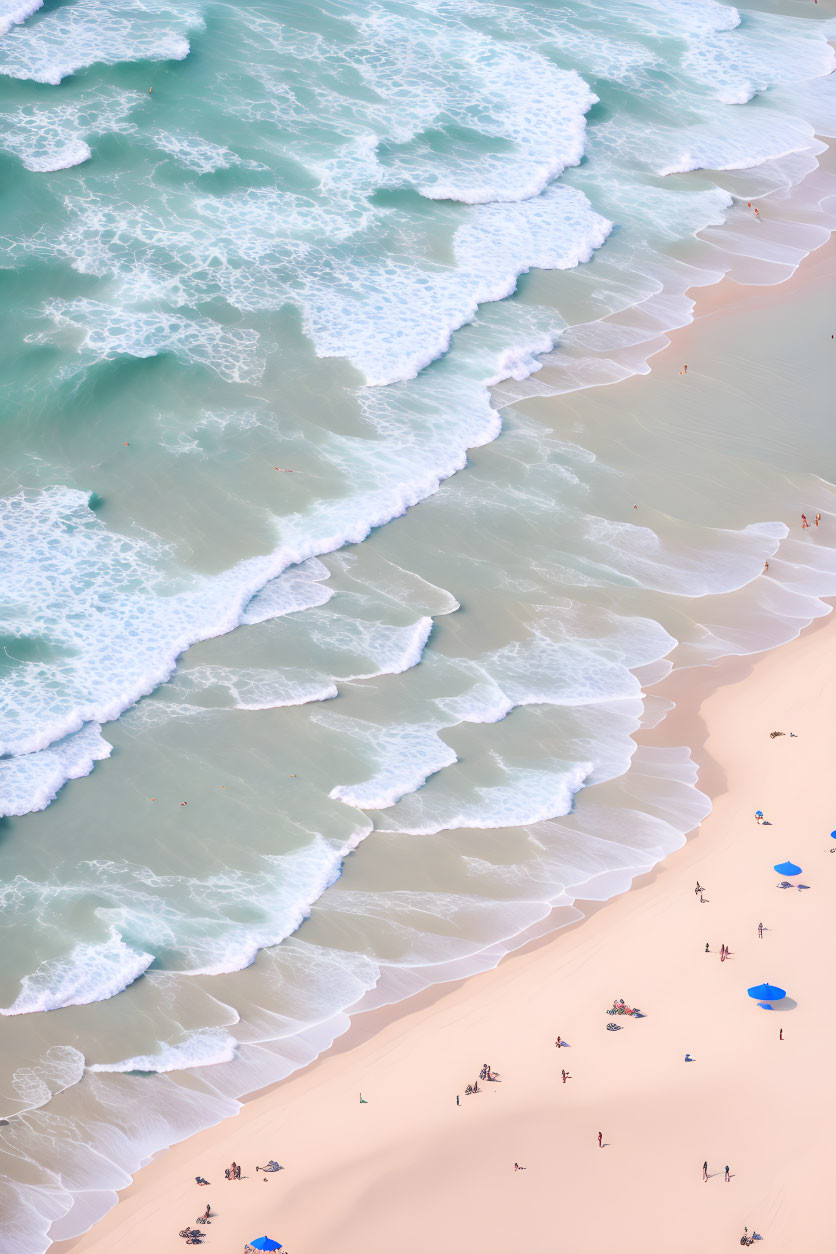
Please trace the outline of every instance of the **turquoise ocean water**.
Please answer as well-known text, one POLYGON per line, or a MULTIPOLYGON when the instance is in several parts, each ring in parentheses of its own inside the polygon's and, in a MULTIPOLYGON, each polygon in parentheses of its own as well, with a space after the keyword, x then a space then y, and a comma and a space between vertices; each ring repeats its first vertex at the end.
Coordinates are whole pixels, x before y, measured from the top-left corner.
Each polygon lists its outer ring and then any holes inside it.
POLYGON ((95 1223, 140 1164, 162 1146, 234 1113, 238 1098, 310 1061, 361 1011, 488 966, 526 937, 576 917, 575 898, 606 898, 676 848, 708 809, 687 750, 636 749, 631 733, 666 713, 651 686, 675 667, 768 648, 796 634, 836 591, 836 550, 786 529, 804 506, 835 513, 836 452, 824 399, 811 396, 789 415, 792 439, 737 397, 733 426, 687 408, 648 413, 636 439, 603 406, 691 316, 693 289, 719 281, 780 284, 836 225, 836 182, 819 161, 836 129, 835 24, 825 3, 725 5, 709 0, 438 0, 296 3, 286 0, 0 0, 0 884, 4 956, 0 973, 0 1250, 32 1254, 95 1223))

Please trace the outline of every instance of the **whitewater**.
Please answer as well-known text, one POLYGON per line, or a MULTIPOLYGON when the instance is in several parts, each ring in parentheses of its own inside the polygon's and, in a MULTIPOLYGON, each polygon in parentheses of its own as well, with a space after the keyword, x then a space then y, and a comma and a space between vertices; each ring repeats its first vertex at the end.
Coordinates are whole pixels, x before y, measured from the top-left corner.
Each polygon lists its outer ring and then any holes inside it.
POLYGON ((581 916, 575 900, 606 900, 678 847, 708 811, 688 749, 637 748, 633 734, 666 716, 652 688, 673 669, 774 647, 826 612, 836 589, 836 552, 821 534, 802 544, 786 523, 806 507, 834 514, 834 451, 815 407, 794 416, 794 445, 738 404, 731 432, 702 414, 650 412, 622 432, 593 398, 642 373, 713 283, 782 284, 836 227, 836 188, 823 141, 836 135, 836 21, 776 3, 442 0, 294 3, 139 0, 0 0, 0 396, 0 795, 4 961, 0 970, 0 1249, 33 1254, 90 1226, 155 1151, 235 1112, 239 1097, 306 1065, 362 1012, 495 964, 508 949, 581 916))

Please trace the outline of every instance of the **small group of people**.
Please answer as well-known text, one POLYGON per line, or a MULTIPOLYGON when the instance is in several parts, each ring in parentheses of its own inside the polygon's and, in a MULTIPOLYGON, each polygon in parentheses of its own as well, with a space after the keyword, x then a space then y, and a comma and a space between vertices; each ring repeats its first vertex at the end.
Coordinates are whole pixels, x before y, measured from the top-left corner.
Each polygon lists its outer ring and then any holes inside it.
MULTIPOLYGON (((198 1228, 185 1228, 179 1232, 179 1236, 185 1240, 186 1244, 201 1244, 204 1235, 198 1228)), ((211 1207, 208 1203, 202 1215, 198 1216, 195 1221, 196 1224, 205 1225, 211 1222, 211 1207)), ((196 1177, 196 1183, 200 1185, 205 1185, 209 1183, 201 1177, 196 1177)))
POLYGON ((237 1164, 234 1161, 229 1168, 225 1169, 225 1178, 228 1180, 241 1180, 241 1166, 237 1164))
MULTIPOLYGON (((802 529, 810 527, 810 525, 805 514, 801 513, 802 525, 802 529)), ((820 523, 821 519, 821 513, 816 513, 814 520, 815 526, 818 527, 820 523)))
MULTIPOLYGON (((497 1081, 500 1073, 492 1071, 489 1063, 484 1063, 479 1074, 479 1080, 486 1081, 497 1081)), ((465 1095, 472 1095, 480 1092, 478 1081, 474 1081, 472 1085, 468 1084, 465 1089, 465 1095)), ((456 1099, 458 1106, 459 1100, 458 1095, 456 1099)))
MULTIPOLYGON (((710 1179, 707 1161, 704 1161, 702 1171, 702 1178, 705 1183, 710 1179)), ((724 1177, 726 1182, 730 1182, 731 1177, 729 1164, 724 1167, 724 1177)))

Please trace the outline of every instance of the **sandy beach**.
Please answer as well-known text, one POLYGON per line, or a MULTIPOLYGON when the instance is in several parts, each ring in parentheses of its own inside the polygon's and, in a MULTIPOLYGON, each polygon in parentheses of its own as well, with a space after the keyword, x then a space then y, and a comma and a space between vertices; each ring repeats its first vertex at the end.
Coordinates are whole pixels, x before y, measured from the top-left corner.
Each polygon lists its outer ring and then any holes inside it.
MULTIPOLYGON (((835 947, 830 926, 836 858, 828 852, 836 816, 827 784, 836 748, 831 710, 836 692, 836 623, 826 618, 772 653, 677 674, 660 689, 677 700, 675 716, 645 738, 652 743, 690 743, 714 810, 685 846, 619 899, 585 907, 586 919, 505 959, 496 970, 431 992, 398 1010, 359 1016, 348 1035, 307 1070, 247 1101, 238 1116, 169 1150, 140 1172, 115 1209, 85 1237, 52 1247, 60 1254, 178 1250, 178 1232, 211 1204, 204 1246, 228 1254, 263 1232, 284 1243, 290 1254, 438 1251, 443 1254, 508 1248, 538 1254, 562 1248, 651 1254, 674 1247, 690 1254, 733 1248, 747 1224, 774 1254, 818 1250, 830 1219, 825 1182, 830 1115, 827 1075, 836 1016, 827 988, 835 947), (772 1011, 761 1010, 745 991, 762 980, 778 984, 790 995, 772 1011), (805 890, 780 890, 773 863, 798 861, 805 890), (642 1010, 642 1019, 605 1015, 616 997, 642 1010), (487 1061, 500 1078, 464 1095, 487 1061), (244 1167, 241 1182, 225 1182, 224 1170, 233 1159, 244 1167), (254 1166, 278 1159, 282 1172, 265 1177, 254 1166), (770 824, 754 821, 759 808, 770 824)), ((754 291, 725 284, 708 294, 714 316, 734 318, 748 302, 781 302, 782 290, 754 291)), ((680 332, 655 364, 694 359, 697 324, 680 332)), ((797 281, 826 282, 833 256, 829 249, 812 260, 797 281)))

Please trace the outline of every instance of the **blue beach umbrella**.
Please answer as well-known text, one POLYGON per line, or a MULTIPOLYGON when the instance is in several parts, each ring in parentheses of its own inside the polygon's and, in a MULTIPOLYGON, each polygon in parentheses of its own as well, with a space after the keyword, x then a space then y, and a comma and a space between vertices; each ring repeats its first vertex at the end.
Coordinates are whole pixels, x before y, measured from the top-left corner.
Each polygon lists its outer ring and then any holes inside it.
POLYGON ((777 1001, 786 997, 785 990, 767 983, 764 983, 760 985, 751 987, 747 990, 748 995, 752 998, 759 1001, 777 1001))
POLYGON ((780 874, 787 876, 795 876, 801 874, 802 868, 790 861, 774 865, 774 870, 780 874))
POLYGON ((249 1246, 253 1249, 261 1251, 279 1251, 282 1247, 281 1243, 277 1242, 266 1236, 262 1236, 254 1239, 249 1242, 249 1246))

